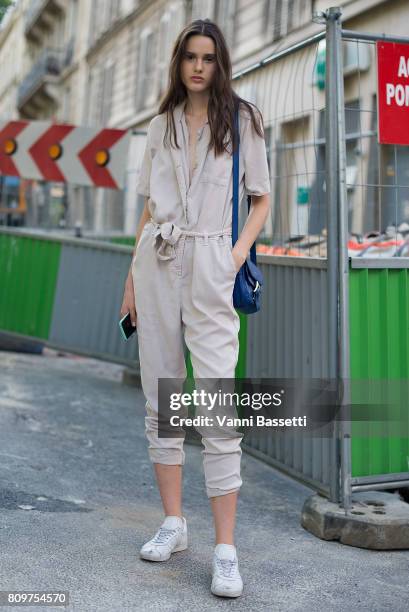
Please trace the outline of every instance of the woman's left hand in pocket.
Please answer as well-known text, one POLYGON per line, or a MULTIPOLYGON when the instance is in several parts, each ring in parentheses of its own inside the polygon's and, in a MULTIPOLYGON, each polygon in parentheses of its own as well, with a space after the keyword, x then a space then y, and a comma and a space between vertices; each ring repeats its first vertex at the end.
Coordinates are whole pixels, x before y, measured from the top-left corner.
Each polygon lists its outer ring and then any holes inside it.
POLYGON ((246 259, 246 256, 242 253, 237 251, 235 247, 233 247, 232 251, 232 255, 235 263, 236 265, 236 272, 237 274, 244 263, 246 259))

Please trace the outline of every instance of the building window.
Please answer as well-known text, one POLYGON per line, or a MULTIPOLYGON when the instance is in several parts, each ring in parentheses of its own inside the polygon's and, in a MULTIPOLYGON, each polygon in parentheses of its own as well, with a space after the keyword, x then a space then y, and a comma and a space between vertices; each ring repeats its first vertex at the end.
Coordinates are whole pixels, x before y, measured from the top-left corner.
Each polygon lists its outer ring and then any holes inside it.
POLYGON ((98 20, 97 4, 97 0, 92 0, 92 3, 90 11, 89 29, 88 36, 88 46, 91 47, 96 39, 97 38, 98 20))
POLYGON ((89 125, 95 126, 100 125, 104 126, 109 122, 112 112, 112 108, 114 84, 114 64, 112 63, 105 66, 97 67, 93 67, 90 72, 88 82, 88 109, 87 118, 89 125))
POLYGON ((88 100, 87 111, 87 116, 86 118, 89 125, 94 126, 97 121, 95 115, 96 113, 98 94, 97 90, 98 80, 97 70, 94 66, 89 73, 87 85, 88 89, 87 102, 88 100))
POLYGON ((167 87, 168 73, 168 69, 170 57, 170 15, 168 11, 161 18, 159 26, 158 55, 159 55, 158 66, 159 92, 159 96, 162 96, 167 87))
POLYGON ((290 32, 310 22, 312 17, 312 0, 265 0, 264 7, 264 15, 265 31, 269 40, 274 41, 286 35, 290 32))
POLYGON ((265 0, 264 7, 264 17, 265 31, 269 39, 274 41, 281 37, 282 33, 282 16, 283 0, 265 0))
POLYGON ((88 37, 88 46, 91 47, 99 37, 101 35, 110 28, 113 23, 120 17, 120 0, 92 0, 90 19, 90 27, 88 37))
POLYGON ((100 87, 101 91, 100 104, 100 113, 99 122, 104 126, 109 122, 112 112, 113 91, 114 79, 114 64, 111 64, 104 67, 101 72, 101 82, 100 87))
POLYGON ((70 108, 71 90, 69 85, 68 85, 64 88, 63 105, 62 121, 67 122, 71 121, 70 120, 70 108))
POLYGON ((225 37, 227 45, 231 48, 233 48, 234 42, 235 22, 236 8, 236 0, 215 0, 214 15, 215 21, 221 29, 225 37))
POLYGON ((120 0, 110 0, 109 13, 109 21, 111 24, 116 21, 119 17, 120 13, 120 0))
POLYGON ((155 80, 157 73, 155 70, 156 60, 155 56, 156 34, 151 30, 146 30, 141 33, 139 45, 138 61, 137 63, 138 69, 136 87, 136 110, 139 111, 150 106, 155 100, 155 80))

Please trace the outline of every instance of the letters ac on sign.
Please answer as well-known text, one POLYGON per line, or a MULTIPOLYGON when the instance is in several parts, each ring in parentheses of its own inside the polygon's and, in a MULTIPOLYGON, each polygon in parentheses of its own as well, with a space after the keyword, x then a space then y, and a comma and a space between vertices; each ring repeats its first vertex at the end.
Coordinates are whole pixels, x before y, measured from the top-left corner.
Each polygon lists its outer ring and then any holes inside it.
POLYGON ((388 144, 409 145, 409 44, 402 44, 377 41, 378 94, 378 142, 382 144, 388 144))

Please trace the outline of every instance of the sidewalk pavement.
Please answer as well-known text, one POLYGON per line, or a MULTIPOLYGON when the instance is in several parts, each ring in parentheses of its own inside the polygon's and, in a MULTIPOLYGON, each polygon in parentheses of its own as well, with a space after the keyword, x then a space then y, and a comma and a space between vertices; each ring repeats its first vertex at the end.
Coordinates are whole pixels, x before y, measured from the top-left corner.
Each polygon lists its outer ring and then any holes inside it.
MULTIPOLYGON (((217 598, 210 593, 211 567, 214 542, 211 509, 205 493, 200 446, 185 444, 186 462, 184 473, 184 513, 189 523, 189 550, 174 554, 169 561, 159 564, 138 559, 140 545, 152 537, 164 518, 144 435, 144 399, 140 389, 121 384, 123 367, 45 349, 43 356, 0 352, 0 552, 0 590, 69 590, 70 604, 64 609, 84 612, 212 610, 343 612, 353 608, 362 611, 383 612, 388 606, 396 612, 408 610, 409 551, 371 551, 320 540, 299 526, 302 504, 312 491, 244 452, 242 460, 243 485, 238 502, 236 542, 245 591, 237 600, 217 598)), ((64 610, 60 607, 14 607, 18 610, 64 610)))

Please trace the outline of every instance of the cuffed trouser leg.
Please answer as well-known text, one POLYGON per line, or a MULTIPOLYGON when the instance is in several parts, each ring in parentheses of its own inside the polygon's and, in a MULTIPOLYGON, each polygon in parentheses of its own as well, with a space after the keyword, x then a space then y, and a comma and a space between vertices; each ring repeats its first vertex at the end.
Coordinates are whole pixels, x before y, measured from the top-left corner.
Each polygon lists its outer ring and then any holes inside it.
POLYGON ((147 415, 145 418, 145 434, 148 441, 148 451, 149 457, 152 463, 158 463, 166 465, 185 465, 185 453, 183 449, 184 437, 176 438, 158 437, 158 412, 154 411, 148 402, 146 402, 146 409, 147 415))
POLYGON ((208 498, 223 495, 239 490, 242 484, 242 480, 240 474, 240 467, 242 451, 240 444, 241 438, 201 438, 205 448, 202 452, 203 458, 203 465, 206 482, 206 491, 208 498))
MULTIPOLYGON (((220 239, 197 240, 185 244, 189 248, 187 261, 191 261, 194 272, 190 276, 190 286, 188 282, 183 285, 182 316, 185 326, 185 340, 190 352, 197 390, 216 391, 214 381, 220 379, 222 388, 232 390, 239 351, 239 342, 238 335, 240 324, 239 318, 233 306, 232 294, 235 275, 231 260, 231 237, 224 237, 220 239)), ((215 426, 209 427, 196 427, 201 435, 204 448, 202 452, 207 496, 212 497, 227 494, 239 490, 242 484, 240 473, 242 435, 234 435, 233 428, 215 426)), ((234 405, 232 410, 223 406, 219 413, 237 416, 234 405)), ((199 407, 195 414, 208 414, 207 408, 199 407)))
POLYGON ((148 451, 151 462, 169 465, 185 465, 185 454, 183 447, 185 436, 183 430, 181 437, 158 437, 158 378, 185 379, 186 371, 180 305, 180 294, 177 283, 178 278, 172 263, 159 261, 153 246, 148 224, 142 234, 136 250, 136 258, 133 262, 132 269, 135 293, 135 303, 137 314, 137 328, 141 384, 146 399, 145 434, 148 441, 148 451))

